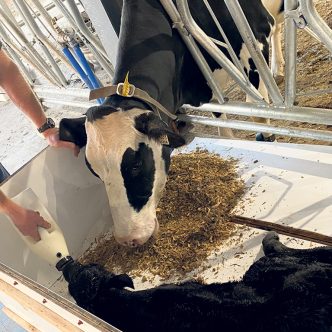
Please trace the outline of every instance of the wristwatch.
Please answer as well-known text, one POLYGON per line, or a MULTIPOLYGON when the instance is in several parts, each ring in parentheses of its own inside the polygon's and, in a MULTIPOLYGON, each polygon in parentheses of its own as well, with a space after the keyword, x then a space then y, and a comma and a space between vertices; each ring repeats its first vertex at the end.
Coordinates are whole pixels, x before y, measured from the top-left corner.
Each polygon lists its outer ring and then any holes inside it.
POLYGON ((53 119, 51 118, 47 118, 45 123, 40 127, 37 129, 39 133, 42 133, 48 129, 53 128, 55 127, 55 123, 53 119))

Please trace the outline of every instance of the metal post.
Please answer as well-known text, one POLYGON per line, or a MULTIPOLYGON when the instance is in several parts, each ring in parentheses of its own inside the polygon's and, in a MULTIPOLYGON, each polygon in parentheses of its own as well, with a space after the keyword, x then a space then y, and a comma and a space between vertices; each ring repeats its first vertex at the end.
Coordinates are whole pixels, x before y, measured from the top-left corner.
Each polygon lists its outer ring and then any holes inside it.
POLYGON ((110 77, 112 79, 114 75, 114 69, 113 65, 106 60, 103 56, 103 55, 98 52, 98 51, 94 46, 94 45, 87 40, 85 40, 85 37, 79 34, 80 38, 85 41, 85 45, 94 56, 99 63, 102 67, 107 73, 110 77))
POLYGON ((75 31, 79 31, 92 43, 105 58, 107 58, 107 54, 99 42, 86 26, 78 10, 74 1, 69 0, 67 3, 68 4, 70 9, 71 9, 71 14, 61 0, 53 0, 53 1, 63 14, 68 20, 71 25, 75 30, 75 31))
POLYGON ((54 74, 52 70, 50 69, 48 65, 39 54, 30 44, 29 42, 19 28, 13 23, 5 12, 1 9, 0 10, 0 14, 1 22, 26 48, 29 55, 33 61, 34 61, 38 62, 45 72, 46 72, 52 77, 54 82, 56 82, 56 85, 61 86, 62 84, 54 74))
MULTIPOLYGON (((46 45, 50 48, 58 55, 58 50, 54 46, 45 36, 39 28, 34 19, 27 6, 23 0, 14 0, 13 2, 18 10, 27 26, 31 32, 39 42, 42 49, 46 57, 55 71, 55 73, 63 86, 67 86, 67 81, 65 77, 46 45)), ((60 58, 64 58, 60 53, 60 58)))
POLYGON ((245 73, 244 70, 243 66, 238 58, 235 53, 228 38, 225 33, 221 26, 221 25, 207 0, 203 0, 203 1, 209 12, 221 35, 224 40, 226 44, 224 47, 228 50, 230 56, 233 62, 242 74, 244 79, 249 83, 250 83, 249 79, 245 73))
MULTIPOLYGON (((177 0, 177 4, 180 16, 181 16, 183 23, 188 30, 198 42, 213 58, 222 68, 226 70, 230 77, 237 82, 242 89, 255 100, 260 102, 265 103, 264 99, 254 86, 252 84, 248 84, 246 80, 243 78, 241 73, 236 67, 219 49, 196 23, 191 16, 187 0, 177 0)), ((172 2, 164 0, 160 0, 166 10, 172 6, 172 2)))
POLYGON ((18 66, 28 82, 29 82, 31 86, 33 84, 33 80, 30 75, 28 71, 18 55, 16 53, 8 44, 6 44, 4 40, 2 42, 5 47, 5 49, 10 56, 13 60, 18 66))
POLYGON ((332 30, 325 22, 317 12, 314 5, 312 0, 298 0, 301 10, 306 22, 312 31, 313 31, 329 50, 332 54, 332 30))
POLYGON ((40 14, 45 20, 51 29, 54 31, 54 28, 52 22, 52 17, 50 16, 48 12, 40 2, 39 0, 34 0, 32 3, 38 10, 40 14))
POLYGON ((285 0, 285 104, 288 108, 294 104, 296 96, 296 73, 297 51, 297 28, 295 22, 290 13, 296 9, 298 5, 298 0, 285 0))
POLYGON ((66 4, 67 3, 71 13, 81 33, 83 33, 86 37, 95 47, 107 60, 108 56, 105 50, 100 42, 90 31, 87 27, 83 20, 77 7, 74 0, 66 0, 66 4))
POLYGON ((208 64, 202 55, 197 45, 193 39, 188 33, 183 26, 181 22, 181 18, 175 7, 173 3, 163 0, 160 1, 170 17, 174 23, 175 26, 178 30, 183 40, 193 56, 209 85, 215 95, 217 99, 220 104, 224 103, 225 98, 222 91, 219 85, 215 81, 212 75, 212 72, 208 64))
POLYGON ((111 64, 107 61, 108 57, 106 52, 103 48, 100 43, 95 37, 89 30, 82 19, 74 1, 68 0, 67 2, 71 9, 74 16, 74 18, 64 5, 61 0, 53 0, 56 5, 67 19, 72 27, 81 38, 82 40, 86 41, 87 46, 99 60, 101 60, 100 64, 109 75, 113 77, 114 70, 111 64), (91 44, 88 47, 88 42, 91 44), (96 55, 99 51, 98 57, 96 55))
POLYGON ((29 48, 21 45, 22 49, 21 51, 10 39, 4 28, 0 22, 0 34, 4 40, 6 44, 10 46, 12 48, 25 59, 25 61, 31 65, 34 68, 51 83, 57 85, 59 85, 57 81, 52 77, 54 76, 49 75, 47 71, 44 70, 44 68, 34 56, 34 55, 30 50, 29 48))
POLYGON ((274 104, 279 105, 283 104, 283 99, 280 92, 278 87, 266 62, 260 50, 255 37, 252 31, 245 15, 238 1, 239 0, 224 0, 227 7, 235 23, 244 42, 247 47, 250 54, 265 85, 274 104))
POLYGON ((5 0, 0 0, 0 4, 3 9, 7 14, 9 19, 15 24, 17 25, 17 22, 5 0))

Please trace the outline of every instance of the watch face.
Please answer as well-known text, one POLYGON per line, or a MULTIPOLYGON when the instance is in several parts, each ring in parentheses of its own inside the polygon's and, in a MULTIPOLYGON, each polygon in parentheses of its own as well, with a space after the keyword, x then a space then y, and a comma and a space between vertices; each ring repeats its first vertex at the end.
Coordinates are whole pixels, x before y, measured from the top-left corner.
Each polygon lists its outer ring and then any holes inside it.
POLYGON ((55 127, 55 123, 53 119, 51 118, 47 118, 47 122, 50 126, 50 128, 51 128, 55 127))

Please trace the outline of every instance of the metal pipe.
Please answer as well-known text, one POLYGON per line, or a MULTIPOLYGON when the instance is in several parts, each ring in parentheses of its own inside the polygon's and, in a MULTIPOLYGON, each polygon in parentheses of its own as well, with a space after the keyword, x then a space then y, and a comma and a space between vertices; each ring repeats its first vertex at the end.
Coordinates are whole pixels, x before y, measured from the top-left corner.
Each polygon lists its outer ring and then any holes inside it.
POLYGON ((213 77, 212 72, 207 62, 203 56, 192 36, 185 30, 181 21, 181 18, 175 6, 172 2, 165 0, 160 0, 161 3, 173 22, 183 40, 196 62, 202 72, 210 87, 217 99, 220 104, 224 103, 225 98, 223 92, 220 87, 216 82, 213 77))
POLYGON ((321 140, 323 141, 332 142, 332 132, 330 131, 311 130, 307 129, 301 129, 290 127, 286 128, 276 127, 269 125, 256 123, 252 122, 233 120, 226 120, 210 118, 203 117, 199 116, 187 115, 178 115, 179 120, 187 121, 196 124, 201 124, 215 127, 228 128, 250 131, 261 132, 267 132, 273 134, 285 136, 295 137, 309 139, 321 140))
POLYGON ((265 59, 262 54, 257 41, 252 31, 245 15, 238 1, 239 0, 225 0, 225 3, 232 17, 234 22, 237 27, 242 38, 255 64, 260 76, 264 83, 274 104, 279 105, 283 105, 283 98, 275 81, 272 74, 270 69, 265 59))
POLYGON ((110 77, 112 79, 114 76, 114 69, 113 65, 106 60, 103 56, 103 55, 98 52, 98 51, 94 46, 94 45, 87 40, 85 40, 85 45, 94 56, 99 63, 106 72, 110 77))
POLYGON ((49 14, 48 12, 40 2, 40 0, 34 0, 33 3, 33 4, 37 9, 39 12, 39 13, 44 19, 52 30, 54 31, 54 28, 52 22, 52 18, 49 14))
POLYGON ((66 96, 78 98, 82 98, 86 100, 90 99, 89 98, 89 93, 90 93, 89 89, 69 88, 63 89, 59 89, 52 87, 36 85, 32 87, 36 93, 41 96, 47 96, 51 95, 58 96, 66 96))
POLYGON ((71 106, 71 107, 87 109, 93 106, 95 106, 98 104, 96 103, 88 103, 73 101, 68 101, 59 99, 45 98, 41 98, 41 102, 44 104, 58 105, 71 106))
POLYGON ((298 0, 285 0, 285 104, 288 108, 294 104, 296 96, 296 74, 297 52, 297 29, 296 24, 293 18, 289 14, 292 10, 296 9, 298 5, 298 0))
POLYGON ((33 61, 38 62, 38 63, 43 69, 50 76, 55 83, 56 85, 61 86, 61 82, 55 77, 53 72, 49 67, 48 65, 34 48, 32 47, 27 39, 18 27, 13 23, 5 12, 0 8, 0 13, 1 23, 5 26, 7 30, 11 32, 19 41, 21 43, 25 46, 27 52, 33 61))
POLYGON ((65 55, 71 63, 81 78, 87 86, 90 89, 94 89, 94 87, 90 80, 88 76, 81 67, 75 58, 72 54, 67 46, 63 48, 63 51, 65 55))
MULTIPOLYGON (((204 32, 196 23, 191 16, 187 0, 178 0, 176 1, 179 13, 185 26, 188 30, 198 42, 211 56, 222 68, 226 70, 229 75, 233 80, 237 82, 242 89, 255 100, 260 102, 265 103, 264 99, 254 86, 252 84, 248 84, 246 80, 244 80, 240 71, 236 67, 220 50, 210 39, 204 32)), ((160 0, 166 10, 167 7, 171 7, 172 3, 169 1, 163 0, 165 1, 160 0)))
MULTIPOLYGON (((34 16, 40 23, 43 27, 49 34, 52 38, 54 40, 55 44, 51 43, 52 47, 53 46, 52 50, 57 53, 56 54, 61 62, 65 65, 66 65, 69 70, 72 71, 73 69, 71 65, 68 61, 63 55, 61 49, 59 48, 59 44, 60 44, 50 31, 45 25, 39 16, 42 16, 47 22, 51 26, 51 30, 56 34, 56 32, 52 24, 52 19, 50 15, 47 12, 42 5, 40 7, 45 11, 43 11, 38 15, 31 7, 27 2, 26 4, 27 6, 34 16), (49 16, 44 16, 44 12, 48 15, 49 16)), ((37 0, 36 0, 33 2, 39 9, 38 4, 40 5, 39 1, 37 0)), ((45 36, 46 40, 49 38, 45 36)))
POLYGON ((23 63, 20 58, 12 48, 3 40, 2 42, 3 46, 7 52, 13 60, 18 66, 28 82, 29 82, 31 86, 33 84, 33 80, 30 75, 27 69, 23 63))
POLYGON ((57 85, 57 83, 52 76, 51 76, 46 72, 45 72, 43 68, 26 47, 19 45, 23 48, 21 50, 12 42, 2 24, 0 22, 0 34, 7 45, 8 45, 15 51, 23 57, 25 61, 29 64, 35 69, 51 83, 57 85))
POLYGON ((13 2, 16 7, 22 18, 31 32, 39 42, 42 49, 46 57, 50 63, 54 71, 62 85, 65 86, 67 85, 67 81, 65 77, 46 45, 53 50, 53 52, 66 62, 66 60, 60 53, 60 57, 58 51, 54 45, 47 39, 38 26, 24 1, 25 0, 13 0, 13 2))
POLYGON ((184 105, 181 109, 187 112, 192 111, 196 111, 220 113, 249 116, 253 117, 268 118, 291 121, 306 122, 316 124, 332 125, 332 109, 325 109, 302 107, 269 106, 259 105, 251 103, 240 103, 230 102, 222 105, 210 103, 198 107, 194 107, 190 105, 184 105))
POLYGON ((325 45, 329 50, 332 54, 332 30, 325 22, 317 12, 314 5, 312 0, 298 0, 300 5, 301 11, 307 23, 310 28, 318 37, 325 45))
POLYGON ((81 15, 75 3, 75 0, 66 0, 66 2, 75 21, 81 33, 83 33, 86 37, 97 49, 107 60, 108 56, 105 50, 100 42, 91 32, 87 27, 81 16, 81 15))
POLYGON ((5 0, 0 0, 0 4, 3 9, 7 14, 9 19, 15 24, 17 25, 17 22, 15 18, 5 0))
POLYGON ((74 1, 67 1, 67 5, 68 4, 71 11, 70 13, 64 4, 63 4, 61 0, 53 0, 53 1, 63 14, 68 20, 70 24, 75 30, 77 32, 81 32, 85 37, 88 40, 92 43, 105 58, 107 58, 107 54, 100 43, 90 31, 86 26, 84 22, 81 17, 79 12, 74 1))
MULTIPOLYGON (((221 26, 221 25, 218 20, 209 3, 207 0, 203 0, 203 1, 209 12, 221 35, 224 40, 226 43, 226 47, 233 62, 242 74, 244 79, 249 83, 250 83, 249 79, 245 73, 244 70, 243 66, 240 61, 238 57, 237 57, 229 40, 227 36, 221 26)), ((216 43, 216 41, 212 39, 215 43, 216 43)))

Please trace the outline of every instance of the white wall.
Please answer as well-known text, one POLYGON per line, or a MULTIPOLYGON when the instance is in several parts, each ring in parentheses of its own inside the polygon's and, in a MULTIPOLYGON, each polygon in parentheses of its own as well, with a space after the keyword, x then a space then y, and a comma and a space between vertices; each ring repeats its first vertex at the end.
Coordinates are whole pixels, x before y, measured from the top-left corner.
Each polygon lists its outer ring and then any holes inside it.
MULTIPOLYGON (((84 156, 84 151, 81 151, 79 158, 74 157, 71 152, 61 149, 47 148, 4 183, 1 188, 9 197, 13 197, 28 187, 32 189, 63 231, 70 254, 75 258, 83 252, 83 246, 87 246, 92 241, 96 235, 109 230, 112 224, 106 192, 103 183, 97 178, 92 175, 85 165, 84 156)), ((0 261, 10 267, 45 286, 50 286, 60 275, 55 268, 42 260, 28 249, 5 215, 0 215, 0 261)))

